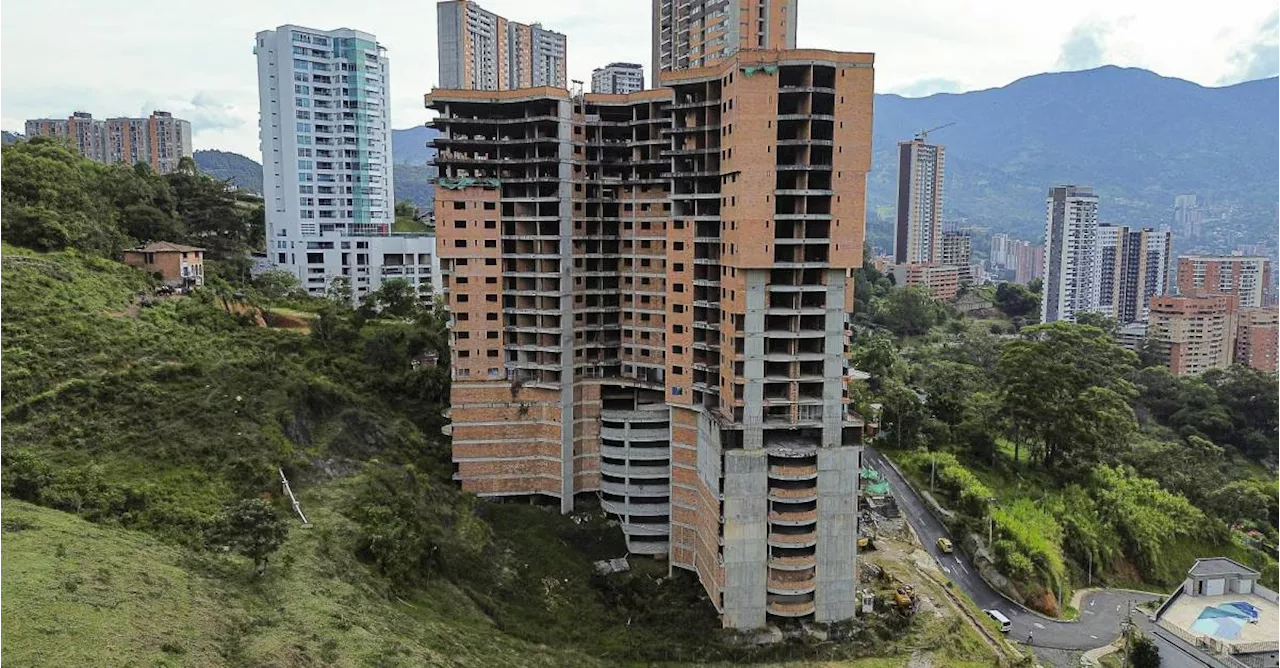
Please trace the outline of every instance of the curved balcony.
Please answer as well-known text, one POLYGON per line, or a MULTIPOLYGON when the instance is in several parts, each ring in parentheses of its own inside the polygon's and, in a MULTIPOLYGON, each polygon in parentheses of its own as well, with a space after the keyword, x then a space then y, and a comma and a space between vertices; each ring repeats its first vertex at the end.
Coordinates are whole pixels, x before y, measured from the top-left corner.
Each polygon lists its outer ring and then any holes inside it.
POLYGON ((668 460, 670 455, 668 448, 650 447, 626 447, 610 445, 601 445, 601 453, 604 457, 631 461, 640 460, 668 460))
POLYGON ((601 472, 619 477, 640 478, 670 478, 670 466, 641 466, 610 463, 602 460, 600 467, 601 472))
POLYGON ((783 526, 801 526, 815 524, 817 517, 817 511, 816 510, 798 511, 774 511, 769 513, 769 522, 776 525, 783 526))
POLYGON ((816 479, 818 474, 816 463, 808 465, 798 464, 782 465, 774 465, 769 468, 769 477, 781 480, 807 480, 816 479))
POLYGON ((808 547, 816 545, 816 531, 811 531, 804 533, 786 533, 770 532, 768 539, 769 546, 786 547, 808 547))
POLYGON ((630 537, 626 537, 627 551, 633 554, 656 555, 666 555, 669 551, 669 541, 665 540, 656 540, 649 538, 642 540, 634 540, 630 537))
POLYGON ((767 587, 768 593, 784 595, 798 595, 812 593, 816 588, 816 579, 813 571, 803 571, 788 570, 769 573, 767 587))
POLYGON ((670 484, 654 484, 629 482, 625 483, 601 479, 601 489, 606 493, 621 496, 668 497, 670 492, 670 484))
POLYGON ((768 601, 766 609, 767 613, 781 617, 800 617, 813 614, 816 608, 814 600, 793 602, 785 601, 768 601))
POLYGON ((773 570, 789 570, 796 571, 812 569, 816 566, 816 556, 812 555, 805 555, 803 556, 795 556, 781 557, 771 556, 768 560, 768 567, 773 570))
POLYGON ((670 532, 669 527, 669 523, 644 523, 624 522, 621 526, 623 533, 629 536, 669 536, 670 532))
POLYGON ((602 499, 601 506, 606 512, 621 516, 643 516, 647 517, 666 516, 670 515, 670 505, 665 503, 631 503, 602 499))
POLYGON ((669 420, 669 411, 664 408, 660 410, 602 410, 600 419, 604 422, 647 422, 645 423, 658 422, 667 423, 669 420))
POLYGON ((670 429, 634 428, 628 430, 620 428, 601 426, 601 437, 612 440, 633 442, 642 441, 646 442, 661 441, 668 441, 670 437, 670 429))
POLYGON ((810 487, 808 488, 794 489, 770 488, 768 494, 768 501, 786 503, 797 503, 812 502, 817 500, 817 487, 810 487))

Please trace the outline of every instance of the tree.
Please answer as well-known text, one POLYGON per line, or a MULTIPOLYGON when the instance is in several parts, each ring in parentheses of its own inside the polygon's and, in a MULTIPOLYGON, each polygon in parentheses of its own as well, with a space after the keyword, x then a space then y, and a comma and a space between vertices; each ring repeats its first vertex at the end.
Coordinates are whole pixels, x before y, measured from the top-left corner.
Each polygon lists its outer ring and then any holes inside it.
POLYGON ((253 283, 267 299, 280 299, 297 295, 302 293, 301 284, 296 275, 280 269, 271 269, 260 274, 254 279, 253 283))
POLYGON ((932 364, 922 378, 921 388, 927 397, 927 409, 936 418, 950 427, 956 427, 964 418, 965 408, 973 394, 981 390, 986 384, 985 375, 977 367, 950 361, 939 361, 932 364))
POLYGON ((897 348, 892 339, 883 333, 876 333, 866 340, 865 344, 857 347, 854 353, 854 361, 857 368, 871 375, 871 381, 870 386, 872 390, 878 390, 885 379, 893 374, 895 366, 899 363, 897 348))
POLYGON ((885 421, 893 425, 898 445, 903 445, 903 438, 905 434, 909 444, 914 441, 923 419, 923 410, 917 393, 896 378, 891 377, 882 384, 881 399, 885 409, 885 421))
POLYGON ((1096 327, 1104 332, 1109 336, 1115 336, 1119 328, 1119 324, 1116 319, 1097 312, 1086 311, 1076 314, 1076 322, 1080 325, 1096 327))
POLYGON ((1275 492, 1275 484, 1251 480, 1236 480, 1213 492, 1208 499, 1208 508, 1231 526, 1236 526, 1245 521, 1249 521, 1261 527, 1273 526, 1269 519, 1274 516, 1277 503, 1275 492))
POLYGON ((352 302, 353 294, 350 279, 345 276, 336 276, 330 282, 326 290, 325 297, 340 307, 350 307, 352 302))
POLYGON ((1126 401, 1136 395, 1136 389, 1126 378, 1134 366, 1135 354, 1117 345, 1099 329, 1063 322, 1027 327, 1019 339, 1005 345, 998 367, 1004 386, 1004 406, 1016 430, 1025 429, 1041 450, 1041 465, 1052 470, 1062 459, 1073 465, 1086 465, 1094 462, 1104 453, 1116 454, 1136 428, 1136 420, 1126 401))
POLYGON ((213 525, 211 539, 214 544, 229 546, 237 552, 253 560, 258 576, 264 573, 269 556, 283 545, 288 533, 287 525, 269 502, 257 498, 240 500, 226 506, 213 525))
POLYGON ((403 279, 393 279, 382 282, 378 289, 367 294, 362 301, 361 311, 364 318, 370 318, 376 314, 404 318, 414 318, 423 307, 412 285, 403 279))
POLYGON ((1034 293, 1021 284, 1005 282, 999 285, 996 290, 994 304, 1001 312, 1010 317, 1023 317, 1038 314, 1040 307, 1040 298, 1038 294, 1034 293))
POLYGON ((1158 646, 1147 636, 1138 634, 1129 650, 1129 659, 1133 668, 1160 668, 1161 662, 1158 646))
POLYGON ((924 288, 917 286, 891 290, 886 297, 872 302, 876 322, 884 326, 899 336, 909 336, 925 334, 931 328, 945 320, 946 312, 943 306, 934 300, 924 288))

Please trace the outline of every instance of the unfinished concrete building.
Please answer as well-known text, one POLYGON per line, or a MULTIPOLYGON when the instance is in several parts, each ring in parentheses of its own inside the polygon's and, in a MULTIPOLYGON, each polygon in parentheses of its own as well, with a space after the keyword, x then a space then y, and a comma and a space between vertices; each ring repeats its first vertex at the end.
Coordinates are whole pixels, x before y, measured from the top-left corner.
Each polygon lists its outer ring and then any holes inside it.
POLYGON ((456 476, 465 490, 485 496, 545 496, 570 511, 577 495, 592 494, 620 520, 630 551, 661 556, 697 575, 728 628, 757 628, 781 619, 836 621, 854 616, 858 489, 863 421, 849 406, 848 320, 853 304, 852 271, 862 264, 866 172, 870 169, 873 55, 812 50, 742 51, 709 67, 663 74, 663 88, 624 95, 580 95, 549 87, 511 91, 433 90, 425 103, 438 113, 436 216, 442 269, 454 345, 451 429, 456 476))

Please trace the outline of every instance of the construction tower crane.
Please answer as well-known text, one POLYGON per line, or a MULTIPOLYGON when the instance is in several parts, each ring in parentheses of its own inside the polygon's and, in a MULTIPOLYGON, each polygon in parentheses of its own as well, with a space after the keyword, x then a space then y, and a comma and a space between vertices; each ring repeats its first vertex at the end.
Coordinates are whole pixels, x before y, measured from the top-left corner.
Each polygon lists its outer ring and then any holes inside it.
POLYGON ((929 133, 955 125, 955 122, 952 122, 926 130, 922 130, 917 133, 915 139, 921 141, 926 141, 929 133))

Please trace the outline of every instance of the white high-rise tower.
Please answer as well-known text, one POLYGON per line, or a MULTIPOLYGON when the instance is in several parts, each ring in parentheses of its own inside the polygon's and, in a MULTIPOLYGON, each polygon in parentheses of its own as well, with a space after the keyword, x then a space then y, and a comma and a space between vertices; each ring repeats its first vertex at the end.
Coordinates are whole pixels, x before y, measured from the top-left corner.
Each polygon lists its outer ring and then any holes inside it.
POLYGON ((1098 199, 1091 188, 1065 185, 1051 188, 1046 199, 1045 267, 1044 272, 1041 323, 1062 320, 1075 322, 1075 313, 1098 310, 1100 301, 1100 287, 1098 199))
POLYGON ((295 274, 309 293, 322 295, 336 277, 346 276, 355 298, 377 288, 384 278, 405 278, 423 294, 430 294, 435 237, 393 235, 394 197, 389 99, 389 66, 385 51, 373 35, 346 28, 329 31, 286 25, 256 35, 255 53, 258 61, 261 141, 268 259, 274 267, 295 274))

